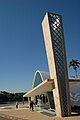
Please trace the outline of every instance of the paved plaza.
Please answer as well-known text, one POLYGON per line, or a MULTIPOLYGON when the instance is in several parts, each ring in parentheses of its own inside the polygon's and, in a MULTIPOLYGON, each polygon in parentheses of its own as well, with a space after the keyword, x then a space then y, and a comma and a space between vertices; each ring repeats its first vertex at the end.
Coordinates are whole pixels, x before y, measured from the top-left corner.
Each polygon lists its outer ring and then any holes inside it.
POLYGON ((28 105, 24 104, 25 105, 20 104, 18 109, 16 109, 15 105, 0 107, 0 120, 80 120, 80 115, 75 112, 72 113, 72 116, 68 117, 66 117, 60 118, 56 116, 53 114, 53 115, 45 111, 43 111, 40 109, 35 109, 34 111, 30 111, 28 105))

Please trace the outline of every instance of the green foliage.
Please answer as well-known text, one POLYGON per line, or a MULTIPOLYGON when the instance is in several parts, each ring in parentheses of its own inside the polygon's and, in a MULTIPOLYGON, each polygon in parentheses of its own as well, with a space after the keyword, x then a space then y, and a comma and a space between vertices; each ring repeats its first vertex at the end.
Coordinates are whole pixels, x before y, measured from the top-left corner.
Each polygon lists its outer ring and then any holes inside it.
MULTIPOLYGON (((9 93, 4 91, 0 91, 0 103, 12 102, 19 101, 23 101, 23 95, 26 93, 9 93)), ((27 97, 25 100, 27 101, 27 97)))

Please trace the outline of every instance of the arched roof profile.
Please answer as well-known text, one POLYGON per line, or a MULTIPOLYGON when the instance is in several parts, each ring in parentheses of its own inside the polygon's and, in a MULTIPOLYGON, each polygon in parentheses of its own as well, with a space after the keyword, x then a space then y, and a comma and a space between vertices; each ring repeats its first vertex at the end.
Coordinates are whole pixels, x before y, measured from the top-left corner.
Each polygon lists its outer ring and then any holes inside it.
POLYGON ((47 79, 51 79, 50 78, 49 72, 46 72, 37 70, 34 75, 33 83, 32 84, 32 88, 36 87, 38 85, 42 82, 47 79))

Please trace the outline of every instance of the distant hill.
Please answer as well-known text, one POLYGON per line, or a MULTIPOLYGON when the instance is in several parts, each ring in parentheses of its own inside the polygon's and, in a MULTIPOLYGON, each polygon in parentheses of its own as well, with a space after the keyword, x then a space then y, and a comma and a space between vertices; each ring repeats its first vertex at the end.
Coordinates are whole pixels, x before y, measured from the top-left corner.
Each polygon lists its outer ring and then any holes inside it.
MULTIPOLYGON (((0 91, 0 103, 14 102, 17 101, 23 101, 23 95, 27 92, 17 93, 11 93, 4 91, 0 91)), ((27 101, 27 98, 24 98, 24 101, 27 101)))

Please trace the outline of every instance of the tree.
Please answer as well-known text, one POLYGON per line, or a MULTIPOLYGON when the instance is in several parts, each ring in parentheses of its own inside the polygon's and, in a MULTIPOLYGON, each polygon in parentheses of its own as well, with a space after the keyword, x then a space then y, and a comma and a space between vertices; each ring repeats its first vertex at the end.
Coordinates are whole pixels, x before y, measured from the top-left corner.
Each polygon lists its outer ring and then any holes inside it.
POLYGON ((72 59, 69 63, 69 67, 71 67, 72 66, 76 73, 76 78, 78 78, 77 69, 78 67, 79 69, 80 62, 77 60, 72 59))

